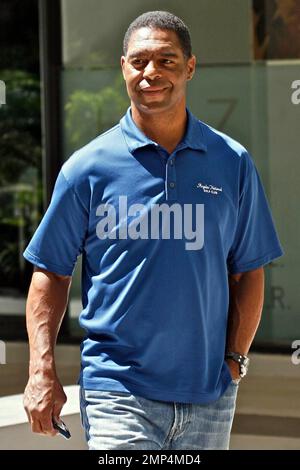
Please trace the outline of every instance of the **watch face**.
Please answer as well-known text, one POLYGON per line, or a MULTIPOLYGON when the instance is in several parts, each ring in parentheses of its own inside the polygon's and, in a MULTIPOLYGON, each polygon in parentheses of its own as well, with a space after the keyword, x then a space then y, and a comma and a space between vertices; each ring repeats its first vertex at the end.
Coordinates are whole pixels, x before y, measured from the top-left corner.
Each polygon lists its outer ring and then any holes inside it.
POLYGON ((245 376, 247 373, 249 365, 250 359, 245 355, 239 354, 241 353, 232 352, 228 352, 224 357, 232 360, 239 364, 239 374, 241 378, 245 376))
POLYGON ((249 359, 248 357, 244 356, 243 355, 243 359, 241 363, 240 364, 240 376, 243 377, 247 374, 248 369, 250 360, 249 359))
POLYGON ((243 377, 246 375, 247 371, 247 369, 243 363, 240 368, 240 376, 243 377))

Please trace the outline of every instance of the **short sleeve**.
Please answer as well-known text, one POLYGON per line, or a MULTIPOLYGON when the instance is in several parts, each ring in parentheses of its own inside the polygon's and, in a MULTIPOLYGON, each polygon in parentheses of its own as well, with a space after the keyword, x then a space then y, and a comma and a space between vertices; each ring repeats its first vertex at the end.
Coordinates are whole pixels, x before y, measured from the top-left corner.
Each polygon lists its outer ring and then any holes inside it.
POLYGON ((227 264, 229 273, 233 274, 256 269, 270 262, 274 259, 280 257, 283 253, 276 231, 268 202, 258 173, 253 161, 247 152, 245 156, 244 169, 242 172, 241 190, 239 200, 239 207, 236 227, 233 242, 228 255, 227 264))
POLYGON ((50 203, 30 242, 22 255, 31 263, 52 272, 62 275, 72 275, 78 256, 82 250, 88 225, 88 211, 75 191, 70 185, 61 169, 57 178, 50 203))

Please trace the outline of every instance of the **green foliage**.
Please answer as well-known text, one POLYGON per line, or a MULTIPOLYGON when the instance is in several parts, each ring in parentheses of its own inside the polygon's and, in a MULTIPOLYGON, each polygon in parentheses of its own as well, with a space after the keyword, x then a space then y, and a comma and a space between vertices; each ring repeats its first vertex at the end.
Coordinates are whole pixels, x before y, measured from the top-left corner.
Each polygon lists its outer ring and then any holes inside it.
POLYGON ((17 70, 0 71, 0 78, 6 83, 6 104, 0 107, 0 229, 1 233, 0 246, 0 283, 1 287, 20 284, 21 267, 24 263, 21 256, 26 241, 31 236, 41 216, 42 196, 41 173, 41 133, 40 110, 40 91, 39 78, 31 74, 17 70))
POLYGON ((3 71, 0 73, 1 79, 5 82, 7 95, 6 101, 6 105, 1 106, 0 111, 0 187, 8 183, 16 182, 19 178, 29 166, 39 168, 41 161, 41 139, 40 106, 40 88, 38 78, 28 73, 16 70, 17 71, 3 71))
POLYGON ((115 125, 118 120, 124 113, 128 106, 128 99, 124 94, 122 75, 120 74, 113 85, 105 87, 98 91, 93 92, 82 89, 74 91, 70 96, 68 101, 65 106, 66 118, 66 127, 68 134, 68 139, 73 149, 79 148, 104 131, 115 125))

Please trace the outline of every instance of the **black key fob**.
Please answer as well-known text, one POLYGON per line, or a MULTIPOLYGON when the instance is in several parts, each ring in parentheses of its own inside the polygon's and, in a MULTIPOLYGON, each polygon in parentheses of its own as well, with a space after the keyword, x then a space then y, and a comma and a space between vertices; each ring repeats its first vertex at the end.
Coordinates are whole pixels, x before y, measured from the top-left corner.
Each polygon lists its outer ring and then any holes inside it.
POLYGON ((65 439, 70 439, 71 435, 70 432, 64 422, 61 419, 59 423, 57 422, 54 419, 52 420, 53 426, 65 439))

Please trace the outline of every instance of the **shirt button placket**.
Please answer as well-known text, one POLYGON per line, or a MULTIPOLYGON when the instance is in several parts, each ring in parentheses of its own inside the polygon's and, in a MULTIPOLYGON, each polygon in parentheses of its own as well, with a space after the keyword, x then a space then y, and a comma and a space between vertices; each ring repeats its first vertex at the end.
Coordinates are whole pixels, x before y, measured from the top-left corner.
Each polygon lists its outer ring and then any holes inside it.
POLYGON ((175 160, 175 156, 171 155, 168 160, 167 162, 166 169, 166 199, 169 200, 176 200, 177 198, 177 188, 176 179, 175 160))

